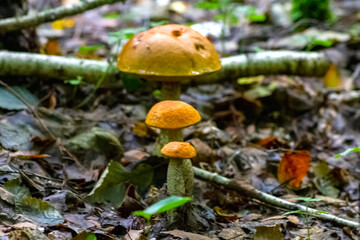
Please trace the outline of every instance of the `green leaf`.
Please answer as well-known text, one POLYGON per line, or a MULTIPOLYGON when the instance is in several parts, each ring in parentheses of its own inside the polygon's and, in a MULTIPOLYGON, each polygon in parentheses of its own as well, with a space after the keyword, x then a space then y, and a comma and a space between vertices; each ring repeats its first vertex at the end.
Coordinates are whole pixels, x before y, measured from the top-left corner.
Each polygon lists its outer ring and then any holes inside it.
POLYGON ((146 218, 149 222, 152 215, 160 213, 171 210, 178 207, 183 205, 188 202, 192 200, 192 199, 193 198, 189 197, 171 196, 156 203, 142 211, 136 211, 132 213, 132 214, 144 217, 145 218, 146 218))
POLYGON ((292 211, 284 213, 283 215, 289 215, 296 214, 300 214, 301 212, 301 210, 295 210, 297 211, 292 211))
POLYGON ((210 2, 202 2, 198 4, 198 8, 203 9, 219 9, 220 7, 220 3, 217 1, 212 1, 210 2))
POLYGON ((64 83, 72 85, 79 85, 83 83, 83 77, 81 76, 77 76, 77 79, 64 80, 64 83))
POLYGON ((81 46, 78 51, 78 53, 84 53, 91 52, 96 50, 101 49, 105 47, 104 45, 95 45, 91 46, 81 46))
POLYGON ((101 176, 99 180, 87 198, 90 201, 98 203, 109 203, 116 208, 120 207, 126 195, 127 187, 128 184, 133 184, 139 192, 143 192, 151 183, 153 178, 154 172, 152 166, 144 164, 139 164, 131 169, 126 168, 122 166, 119 162, 111 161, 101 176))
POLYGON ((249 21, 254 22, 264 22, 266 19, 266 15, 264 14, 260 14, 252 13, 251 15, 250 13, 248 17, 249 21))
POLYGON ((107 13, 109 14, 105 14, 104 13, 103 18, 110 19, 118 18, 121 14, 119 13, 107 13))
POLYGON ((335 158, 340 158, 338 157, 344 156, 350 153, 351 152, 360 152, 360 146, 357 147, 348 149, 343 152, 339 154, 335 155, 335 158))
POLYGON ((147 30, 143 27, 139 28, 133 28, 123 29, 119 31, 114 32, 110 32, 109 34, 109 38, 108 43, 111 44, 117 43, 122 40, 127 39, 128 39, 132 38, 135 34, 147 30))
MULTIPOLYGON (((20 110, 27 109, 27 106, 16 96, 12 93, 6 89, 2 88, 0 88, 0 108, 1 108, 9 110, 20 110)), ((18 86, 13 86, 12 89, 15 92, 28 103, 31 105, 36 105, 38 102, 38 98, 26 89, 22 87, 18 86)))
POLYGON ((4 188, 8 191, 14 194, 15 201, 15 206, 21 213, 26 215, 30 218, 39 223, 53 225, 58 224, 63 222, 63 219, 60 213, 52 206, 49 203, 37 198, 31 196, 29 191, 27 187, 20 185, 20 180, 18 179, 8 180, 4 185, 4 188))

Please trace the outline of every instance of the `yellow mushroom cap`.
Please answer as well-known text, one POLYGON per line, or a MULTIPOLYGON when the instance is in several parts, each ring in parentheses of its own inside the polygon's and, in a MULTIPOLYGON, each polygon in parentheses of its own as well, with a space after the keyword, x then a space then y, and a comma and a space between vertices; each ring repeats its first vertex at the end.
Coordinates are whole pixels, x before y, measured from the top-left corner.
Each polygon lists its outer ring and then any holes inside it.
POLYGON ((221 67, 220 59, 214 47, 210 41, 199 33, 191 28, 183 25, 170 24, 168 25, 159 26, 137 34, 127 42, 118 57, 118 61, 117 65, 120 70, 124 72, 135 73, 149 80, 164 81, 181 81, 185 80, 191 76, 195 76, 219 70, 221 67))
POLYGON ((185 142, 170 142, 164 146, 161 150, 161 153, 166 156, 168 157, 175 158, 189 159, 195 157, 196 155, 196 151, 194 147, 190 144, 185 142))
POLYGON ((150 110, 146 118, 145 122, 148 126, 164 129, 178 129, 187 127, 199 122, 201 118, 197 110, 190 105, 184 102, 180 101, 176 101, 166 100, 167 101, 162 101, 154 105, 150 110))

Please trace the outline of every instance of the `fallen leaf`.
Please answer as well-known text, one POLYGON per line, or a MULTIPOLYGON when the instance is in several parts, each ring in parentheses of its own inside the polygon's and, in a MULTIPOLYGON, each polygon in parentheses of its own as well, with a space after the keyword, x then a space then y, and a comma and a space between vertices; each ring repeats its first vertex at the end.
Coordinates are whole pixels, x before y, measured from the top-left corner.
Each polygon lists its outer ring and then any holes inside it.
POLYGON ((139 164, 130 169, 128 168, 124 168, 119 162, 111 161, 103 173, 95 186, 88 196, 87 199, 90 201, 98 203, 108 203, 112 204, 115 208, 119 208, 122 204, 126 195, 127 185, 130 183, 134 185, 140 193, 145 190, 151 183, 153 179, 154 173, 152 166, 147 165, 143 164, 139 164))
POLYGON ((144 230, 130 230, 130 232, 129 230, 125 236, 124 236, 123 240, 140 240, 144 238, 142 238, 144 230))
POLYGON ((326 196, 335 198, 339 195, 340 191, 335 187, 340 184, 339 183, 332 175, 328 163, 324 161, 320 161, 314 168, 313 172, 314 172, 315 177, 313 181, 316 187, 322 194, 326 196))
POLYGON ((261 147, 268 149, 276 149, 284 146, 284 144, 276 138, 274 137, 268 137, 266 138, 258 140, 260 141, 258 142, 261 147))
POLYGON ((156 134, 153 129, 149 128, 144 122, 137 122, 132 129, 134 133, 141 136, 150 137, 156 136, 156 134))
POLYGON ((176 237, 183 238, 181 239, 186 238, 190 240, 211 240, 211 238, 201 235, 192 233, 179 230, 175 229, 175 230, 163 232, 161 233, 168 234, 169 234, 176 237))
POLYGON ((221 207, 216 206, 215 205, 214 210, 218 216, 219 216, 229 222, 231 222, 237 220, 238 218, 237 214, 233 213, 229 213, 220 208, 221 207))
POLYGON ((141 160, 145 157, 149 157, 150 156, 149 154, 145 152, 140 150, 134 149, 135 150, 131 150, 124 153, 124 157, 121 160, 122 165, 125 166, 129 165, 129 164, 137 162, 141 160))
MULTIPOLYGON (((21 110, 29 108, 23 102, 23 101, 18 98, 18 97, 8 90, 3 88, 0 88, 0 108, 6 109, 9 110, 21 110)), ((20 86, 14 86, 10 88, 15 92, 30 105, 35 105, 39 101, 35 95, 34 95, 29 91, 27 89, 20 86)))
POLYGON ((59 44, 57 40, 53 39, 49 39, 45 45, 43 50, 42 53, 48 55, 62 56, 62 52, 59 44))
POLYGON ((279 240, 284 239, 284 236, 281 231, 280 225, 276 225, 274 226, 260 226, 256 227, 256 231, 254 235, 253 240, 271 240, 269 239, 279 240))
POLYGON ((331 64, 327 72, 323 78, 323 82, 326 87, 334 89, 338 89, 342 87, 343 83, 343 79, 341 78, 340 74, 336 65, 332 64, 331 64))
POLYGON ((6 190, 14 195, 14 201, 16 209, 20 211, 22 215, 23 214, 35 221, 44 224, 55 225, 63 222, 63 219, 60 213, 52 206, 49 203, 37 198, 31 196, 28 188, 24 186, 20 185, 20 180, 18 179, 8 180, 4 185, 5 189, 6 190))
POLYGON ((278 169, 278 182, 283 183, 289 181, 288 184, 294 187, 300 187, 301 182, 303 178, 307 175, 307 171, 308 171, 310 167, 311 157, 308 151, 303 150, 301 151, 289 152, 285 152, 280 162, 278 169))
POLYGON ((60 19, 53 22, 52 23, 52 28, 55 30, 61 30, 65 28, 69 28, 74 27, 75 24, 74 19, 70 18, 66 18, 68 19, 60 19))
POLYGON ((243 240, 246 235, 242 228, 238 227, 234 228, 236 229, 227 228, 229 229, 223 229, 218 235, 221 239, 228 240, 243 240))

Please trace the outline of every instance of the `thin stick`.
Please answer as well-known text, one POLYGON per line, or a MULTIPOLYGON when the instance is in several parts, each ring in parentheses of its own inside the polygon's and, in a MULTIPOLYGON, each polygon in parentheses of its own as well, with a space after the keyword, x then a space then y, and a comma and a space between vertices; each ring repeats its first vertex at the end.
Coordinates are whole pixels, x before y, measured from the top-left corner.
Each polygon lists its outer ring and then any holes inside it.
POLYGON ((271 195, 260 191, 256 189, 250 185, 237 181, 226 178, 215 173, 210 172, 199 168, 193 167, 194 171, 195 177, 199 179, 219 184, 224 186, 230 189, 235 190, 248 197, 250 197, 269 204, 275 206, 284 208, 290 210, 300 210, 304 212, 307 212, 311 215, 315 216, 320 219, 334 222, 340 225, 345 226, 356 228, 360 228, 360 224, 356 222, 338 217, 331 214, 318 213, 318 210, 311 208, 306 208, 306 206, 301 205, 289 202, 280 198, 275 197, 271 195))
POLYGON ((50 22, 59 19, 71 16, 108 4, 112 4, 118 2, 122 2, 125 0, 84 0, 77 4, 75 4, 69 7, 60 7, 48 10, 43 11, 36 14, 31 14, 19 17, 8 18, 6 19, 0 20, 0 34, 4 34, 4 33, 12 31, 16 31, 30 27, 34 27, 43 23, 50 22))

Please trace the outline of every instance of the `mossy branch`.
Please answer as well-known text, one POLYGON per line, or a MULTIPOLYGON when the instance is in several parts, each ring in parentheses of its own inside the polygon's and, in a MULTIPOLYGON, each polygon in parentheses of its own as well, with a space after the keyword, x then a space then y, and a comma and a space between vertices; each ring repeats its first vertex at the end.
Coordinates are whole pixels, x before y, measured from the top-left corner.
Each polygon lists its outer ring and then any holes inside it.
POLYGON ((79 3, 73 5, 69 7, 60 7, 48 10, 43 11, 35 14, 30 14, 23 16, 4 19, 0 21, 0 34, 4 34, 4 33, 12 31, 16 31, 30 27, 34 27, 43 23, 50 22, 59 19, 71 16, 108 4, 112 4, 118 2, 122 2, 125 0, 84 0, 79 3))
POLYGON ((293 203, 260 191, 256 189, 250 185, 237 181, 226 178, 215 173, 209 172, 205 170, 194 167, 193 166, 195 177, 199 179, 215 183, 222 185, 227 188, 237 191, 243 195, 269 204, 275 206, 287 209, 288 210, 300 210, 303 212, 307 212, 311 215, 315 216, 320 219, 334 222, 340 225, 355 228, 359 228, 360 224, 356 222, 338 217, 330 214, 319 213, 317 209, 307 208, 305 206, 293 203))
MULTIPOLYGON (((201 77, 191 80, 196 84, 220 82, 224 80, 229 80, 247 76, 284 74, 304 76, 324 76, 330 64, 324 53, 316 53, 285 51, 270 51, 265 52, 222 58, 222 69, 214 73, 205 75, 201 77)), ((104 71, 108 67, 108 63, 104 61, 87 60, 72 58, 26 53, 20 53, 5 51, 0 51, 0 76, 33 76, 58 79, 75 79, 79 76, 89 83, 96 83, 104 71)), ((119 71, 115 67, 110 69, 112 70, 107 72, 107 80, 118 78, 119 71)))

